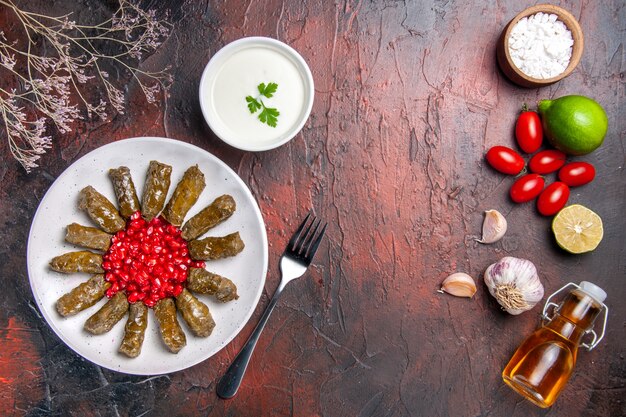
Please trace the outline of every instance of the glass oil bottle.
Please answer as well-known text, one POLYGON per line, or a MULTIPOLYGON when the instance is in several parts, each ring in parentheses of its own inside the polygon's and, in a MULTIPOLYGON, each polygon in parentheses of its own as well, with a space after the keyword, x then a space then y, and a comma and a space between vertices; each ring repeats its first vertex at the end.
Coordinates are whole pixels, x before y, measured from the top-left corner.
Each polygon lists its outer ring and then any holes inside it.
POLYGON ((572 374, 576 362, 579 345, 590 350, 595 348, 604 335, 608 311, 604 301, 607 295, 601 288, 590 282, 584 281, 577 285, 570 282, 549 297, 543 311, 544 324, 521 344, 505 368, 502 375, 504 382, 521 395, 540 407, 547 408, 553 404, 572 374), (603 312, 602 334, 598 336, 593 329, 594 321, 603 312), (568 292, 561 303, 557 304, 549 301, 564 290, 568 292), (592 335, 593 339, 585 344, 582 339, 587 335, 592 335), (549 317, 547 313, 550 307, 554 308, 553 316, 549 317))

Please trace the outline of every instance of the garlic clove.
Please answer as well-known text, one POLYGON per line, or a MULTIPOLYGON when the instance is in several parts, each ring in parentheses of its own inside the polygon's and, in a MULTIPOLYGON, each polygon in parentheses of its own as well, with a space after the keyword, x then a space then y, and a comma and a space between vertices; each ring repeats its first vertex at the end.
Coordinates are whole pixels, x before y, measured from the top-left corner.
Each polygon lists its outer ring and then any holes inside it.
POLYGON ((474 281, 472 277, 465 273, 459 273, 454 273, 447 277, 442 283, 441 290, 458 297, 466 297, 471 298, 476 293, 477 289, 474 281))
POLYGON ((485 213, 485 217, 482 229, 482 239, 476 239, 477 242, 487 244, 495 243, 503 237, 507 230, 507 222, 505 217, 501 213, 496 210, 487 210, 485 213))
POLYGON ((511 257, 504 257, 499 261, 489 266, 485 272, 484 277, 484 281, 491 295, 495 297, 504 310, 513 315, 517 315, 532 308, 543 298, 544 292, 543 286, 539 279, 535 265, 528 260, 511 257))

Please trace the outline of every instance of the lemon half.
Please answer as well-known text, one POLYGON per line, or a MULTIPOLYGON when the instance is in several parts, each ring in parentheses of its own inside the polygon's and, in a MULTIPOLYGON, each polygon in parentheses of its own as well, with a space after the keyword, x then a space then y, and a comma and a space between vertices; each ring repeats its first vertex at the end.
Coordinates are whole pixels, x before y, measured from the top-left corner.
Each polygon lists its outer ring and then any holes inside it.
POLYGON ((577 254, 593 251, 599 244, 603 237, 603 226, 601 217, 591 210, 581 205, 576 204, 563 208, 554 218, 552 224, 552 230, 559 246, 570 253, 577 254))

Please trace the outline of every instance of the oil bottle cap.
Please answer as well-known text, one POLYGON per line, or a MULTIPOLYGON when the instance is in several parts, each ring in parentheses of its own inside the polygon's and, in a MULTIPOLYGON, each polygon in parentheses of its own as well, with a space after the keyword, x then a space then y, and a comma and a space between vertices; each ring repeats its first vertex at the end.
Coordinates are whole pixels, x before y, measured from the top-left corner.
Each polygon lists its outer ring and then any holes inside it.
POLYGON ((598 286, 590 282, 586 281, 582 281, 579 286, 582 291, 583 291, 598 301, 598 302, 603 303, 607 296, 606 292, 598 286))

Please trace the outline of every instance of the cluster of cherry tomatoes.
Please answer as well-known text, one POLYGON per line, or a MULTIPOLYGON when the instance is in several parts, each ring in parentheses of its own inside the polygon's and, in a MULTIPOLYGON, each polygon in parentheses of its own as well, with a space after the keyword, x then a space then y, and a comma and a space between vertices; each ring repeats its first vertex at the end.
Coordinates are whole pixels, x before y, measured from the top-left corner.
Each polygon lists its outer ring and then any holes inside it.
MULTIPOLYGON (((566 204, 570 194, 570 188, 587 184, 595 178, 595 168, 587 162, 571 162, 566 164, 566 154, 558 150, 550 149, 538 152, 531 157, 527 167, 530 172, 518 178, 513 184, 510 190, 510 198, 517 203, 522 203, 537 199, 537 209, 543 216, 550 216, 559 212, 566 204), (544 175, 552 173, 558 171, 558 180, 545 187, 544 175)), ((535 153, 541 147, 543 140, 543 131, 539 115, 535 112, 524 109, 516 122, 515 134, 518 145, 527 154, 535 153)), ((494 146, 486 154, 487 161, 493 168, 502 173, 510 175, 519 175, 524 169, 526 164, 521 155, 513 149, 503 146, 494 146)))

